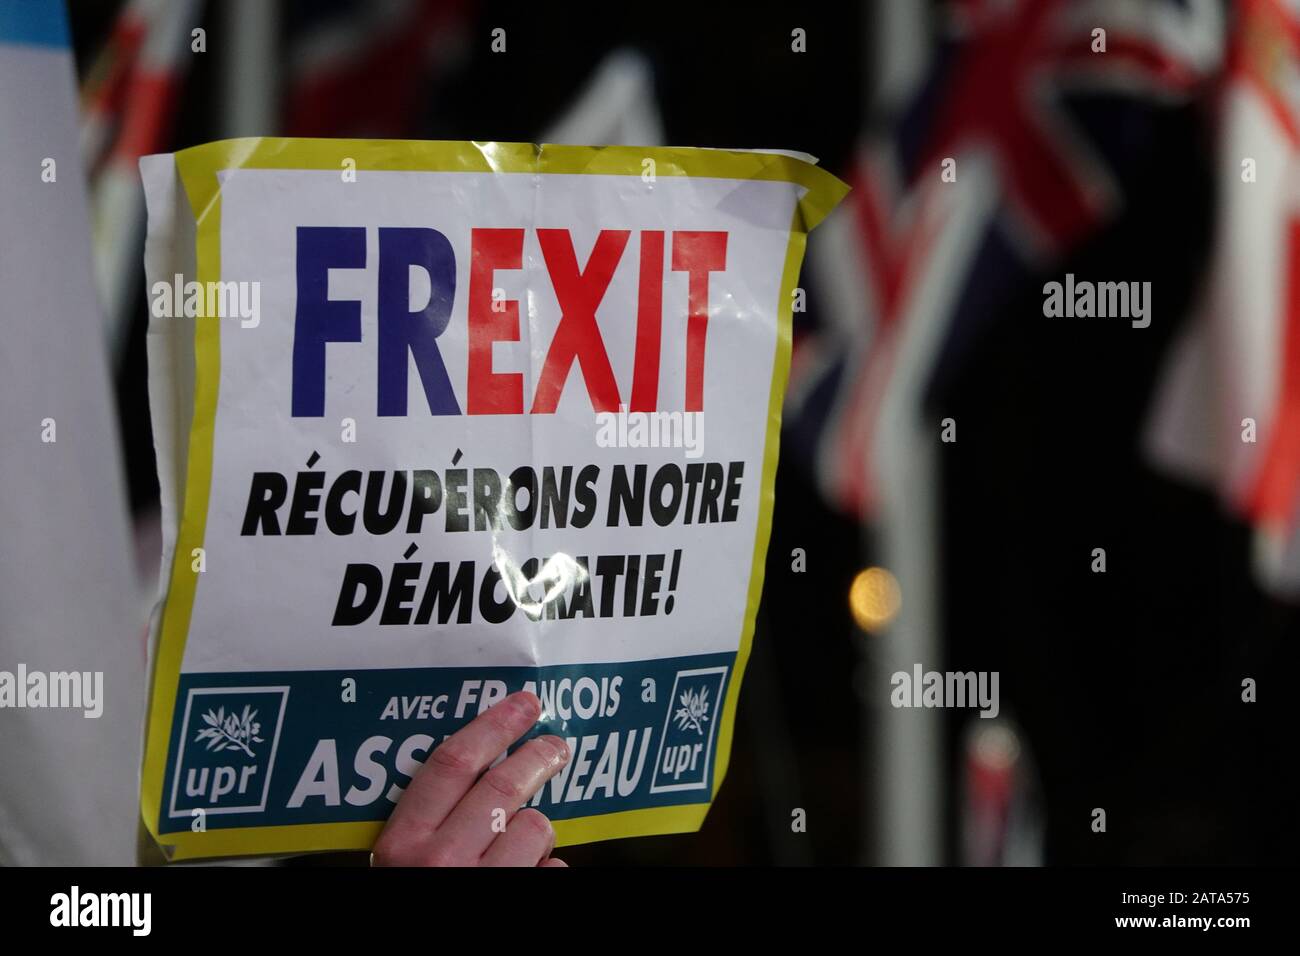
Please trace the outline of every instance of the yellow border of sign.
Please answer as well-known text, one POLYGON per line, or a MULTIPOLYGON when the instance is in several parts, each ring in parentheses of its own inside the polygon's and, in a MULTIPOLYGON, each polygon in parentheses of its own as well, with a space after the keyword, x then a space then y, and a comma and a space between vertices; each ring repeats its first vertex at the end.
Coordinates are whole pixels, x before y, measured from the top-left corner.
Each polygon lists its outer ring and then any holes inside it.
MULTIPOLYGON (((554 822, 558 846, 615 838, 694 831, 700 827, 728 769, 739 690, 752 644, 770 534, 783 395, 789 371, 793 299, 807 235, 847 193, 849 187, 813 164, 779 154, 704 149, 558 146, 508 143, 252 138, 216 142, 175 153, 175 162, 196 221, 196 265, 200 283, 220 278, 221 203, 218 173, 236 168, 342 170, 347 159, 359 170, 624 175, 641 177, 646 159, 654 161, 654 175, 790 182, 805 189, 795 208, 783 270, 777 314, 778 331, 769 399, 759 515, 742 634, 723 710, 713 788, 707 803, 643 809, 554 822)), ((157 829, 175 701, 197 583, 188 555, 204 541, 212 472, 212 453, 220 371, 219 322, 197 322, 195 337, 195 407, 189 442, 183 510, 154 667, 141 789, 141 810, 146 829, 171 859, 248 855, 265 855, 368 848, 382 828, 381 822, 317 824, 177 832, 160 839, 157 829)))

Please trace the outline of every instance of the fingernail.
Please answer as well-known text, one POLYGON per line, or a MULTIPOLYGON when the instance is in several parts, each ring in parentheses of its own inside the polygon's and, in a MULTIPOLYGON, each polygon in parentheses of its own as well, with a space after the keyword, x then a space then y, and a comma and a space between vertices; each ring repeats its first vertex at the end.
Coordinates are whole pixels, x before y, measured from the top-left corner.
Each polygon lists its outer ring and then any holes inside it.
POLYGON ((510 705, 522 716, 526 716, 533 720, 540 716, 541 706, 540 701, 533 693, 526 691, 520 691, 510 696, 510 705))
POLYGON ((570 755, 568 746, 564 739, 553 735, 546 735, 536 738, 536 739, 545 743, 553 749, 554 755, 552 759, 552 763, 564 763, 569 759, 570 755))

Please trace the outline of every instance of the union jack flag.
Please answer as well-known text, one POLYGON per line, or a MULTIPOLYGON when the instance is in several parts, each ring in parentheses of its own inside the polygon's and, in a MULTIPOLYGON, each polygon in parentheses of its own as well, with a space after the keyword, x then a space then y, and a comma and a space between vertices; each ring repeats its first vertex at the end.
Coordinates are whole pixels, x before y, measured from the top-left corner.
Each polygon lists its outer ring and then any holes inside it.
POLYGON ((896 409, 920 407, 957 369, 970 342, 986 331, 1010 296, 1116 218, 1124 208, 1126 175, 1139 163, 1153 133, 1152 112, 1184 104, 1211 80, 1222 61, 1223 17, 1218 0, 1093 0, 964 0, 946 6, 946 28, 913 101, 885 134, 867 139, 849 176, 854 188, 846 211, 811 240, 810 269, 832 286, 828 327, 796 338, 789 407, 793 449, 812 461, 823 495, 848 513, 869 520, 879 508, 881 423, 896 409))

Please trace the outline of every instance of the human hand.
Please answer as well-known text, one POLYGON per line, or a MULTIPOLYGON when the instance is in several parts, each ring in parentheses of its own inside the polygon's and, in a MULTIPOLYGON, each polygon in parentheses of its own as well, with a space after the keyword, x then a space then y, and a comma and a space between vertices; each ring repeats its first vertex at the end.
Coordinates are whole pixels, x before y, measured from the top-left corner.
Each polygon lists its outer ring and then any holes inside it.
POLYGON ((563 739, 550 735, 532 739, 491 770, 487 766, 534 725, 542 708, 535 695, 520 691, 499 701, 437 747, 411 780, 375 844, 370 861, 377 866, 566 866, 549 855, 554 845, 554 830, 545 815, 534 809, 520 809, 571 757, 563 739))

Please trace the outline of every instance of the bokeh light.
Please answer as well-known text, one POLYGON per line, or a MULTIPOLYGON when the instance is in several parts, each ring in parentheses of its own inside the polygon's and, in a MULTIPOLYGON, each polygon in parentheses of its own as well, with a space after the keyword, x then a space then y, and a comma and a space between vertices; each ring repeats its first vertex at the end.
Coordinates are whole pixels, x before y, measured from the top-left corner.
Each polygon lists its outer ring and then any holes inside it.
POLYGON ((894 575, 883 567, 869 567, 856 574, 849 591, 849 605, 855 621, 860 628, 870 633, 879 633, 889 626, 896 617, 901 606, 901 591, 894 575))

